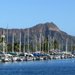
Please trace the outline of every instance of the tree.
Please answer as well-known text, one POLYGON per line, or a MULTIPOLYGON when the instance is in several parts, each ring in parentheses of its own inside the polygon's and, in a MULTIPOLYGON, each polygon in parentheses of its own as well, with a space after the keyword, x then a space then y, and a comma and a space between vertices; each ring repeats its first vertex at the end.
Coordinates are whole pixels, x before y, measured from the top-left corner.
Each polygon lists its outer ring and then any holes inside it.
POLYGON ((58 49, 59 47, 58 41, 56 40, 54 40, 54 49, 58 49))

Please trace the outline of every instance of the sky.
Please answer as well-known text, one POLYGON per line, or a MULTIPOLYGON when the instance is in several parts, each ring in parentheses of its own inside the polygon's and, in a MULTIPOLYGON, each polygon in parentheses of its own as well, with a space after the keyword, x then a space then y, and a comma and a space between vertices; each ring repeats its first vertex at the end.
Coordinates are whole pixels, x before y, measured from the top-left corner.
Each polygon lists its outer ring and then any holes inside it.
POLYGON ((54 22, 62 31, 66 32, 71 35, 74 35, 75 37, 75 0, 0 0, 0 28, 7 28, 7 27, 12 29, 13 28, 28 28, 36 25, 36 24, 48 22, 54 22))

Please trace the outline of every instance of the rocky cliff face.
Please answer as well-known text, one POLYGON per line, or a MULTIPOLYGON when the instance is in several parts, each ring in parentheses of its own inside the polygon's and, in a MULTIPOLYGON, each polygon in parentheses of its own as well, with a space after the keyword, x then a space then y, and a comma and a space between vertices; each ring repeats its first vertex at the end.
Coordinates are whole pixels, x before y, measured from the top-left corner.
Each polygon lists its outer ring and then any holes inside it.
MULTIPOLYGON (((14 33, 15 41, 15 42, 19 42, 20 38, 20 32, 21 34, 21 40, 23 44, 24 42, 24 37, 25 39, 26 44, 27 42, 28 35, 28 31, 29 29, 29 37, 30 43, 32 43, 34 39, 34 42, 36 40, 35 36, 37 36, 37 41, 39 41, 40 35, 41 33, 41 35, 44 39, 48 38, 49 35, 49 38, 53 39, 53 38, 57 40, 61 45, 63 41, 64 46, 66 43, 66 39, 68 39, 68 43, 70 46, 71 42, 74 44, 75 44, 75 37, 68 34, 62 31, 52 22, 51 23, 47 22, 48 23, 43 23, 35 25, 35 26, 28 29, 8 29, 9 30, 0 28, 0 35, 4 34, 3 33, 4 30, 4 33, 6 36, 7 39, 7 31, 8 33, 8 42, 11 43, 12 43, 12 37, 14 33), (25 38, 24 36, 25 34, 25 38)), ((43 40, 42 37, 41 39, 43 40)))

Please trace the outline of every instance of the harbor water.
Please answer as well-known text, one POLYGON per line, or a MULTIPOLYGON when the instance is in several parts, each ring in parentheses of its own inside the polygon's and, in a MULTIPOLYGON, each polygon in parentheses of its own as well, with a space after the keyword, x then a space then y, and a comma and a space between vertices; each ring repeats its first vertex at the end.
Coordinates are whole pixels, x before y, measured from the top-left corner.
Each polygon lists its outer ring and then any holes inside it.
POLYGON ((10 62, 0 63, 0 75, 75 75, 75 59, 62 59, 58 60, 53 60, 39 61, 28 61, 26 62, 27 61, 23 62, 10 62))

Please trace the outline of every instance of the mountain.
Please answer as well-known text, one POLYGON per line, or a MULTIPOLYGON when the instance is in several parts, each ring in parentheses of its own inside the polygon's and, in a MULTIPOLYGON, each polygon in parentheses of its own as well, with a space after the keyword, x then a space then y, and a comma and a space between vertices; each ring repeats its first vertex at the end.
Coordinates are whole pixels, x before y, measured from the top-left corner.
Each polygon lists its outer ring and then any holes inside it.
POLYGON ((7 29, 9 30, 1 28, 0 29, 0 37, 3 33, 3 30, 5 35, 7 38, 7 30, 8 32, 8 43, 12 43, 12 37, 13 33, 15 37, 15 42, 19 43, 20 37, 20 32, 22 36, 21 39, 22 43, 24 43, 24 34, 25 36, 25 41, 26 45, 27 43, 28 38, 27 40, 28 37, 28 29, 29 31, 29 43, 32 44, 34 42, 35 45, 35 40, 36 40, 35 36, 37 36, 37 40, 39 43, 40 33, 41 35, 42 43, 44 41, 43 38, 46 39, 47 39, 49 35, 49 38, 52 38, 50 40, 54 39, 55 41, 56 39, 61 46, 63 44, 64 47, 66 45, 66 41, 68 38, 68 46, 70 47, 72 42, 73 46, 75 43, 75 36, 72 36, 61 30, 57 27, 57 25, 52 22, 48 23, 50 22, 45 22, 47 23, 41 23, 34 26, 30 28, 22 29, 7 29))
POLYGON ((45 38, 46 37, 49 35, 53 38, 53 37, 58 40, 60 39, 61 40, 66 41, 67 38, 70 42, 71 41, 75 42, 75 36, 72 36, 61 30, 57 27, 57 25, 52 22, 50 23, 48 22, 43 24, 41 23, 42 24, 37 24, 37 25, 29 29, 32 30, 36 33, 34 34, 39 34, 41 31, 45 38))

